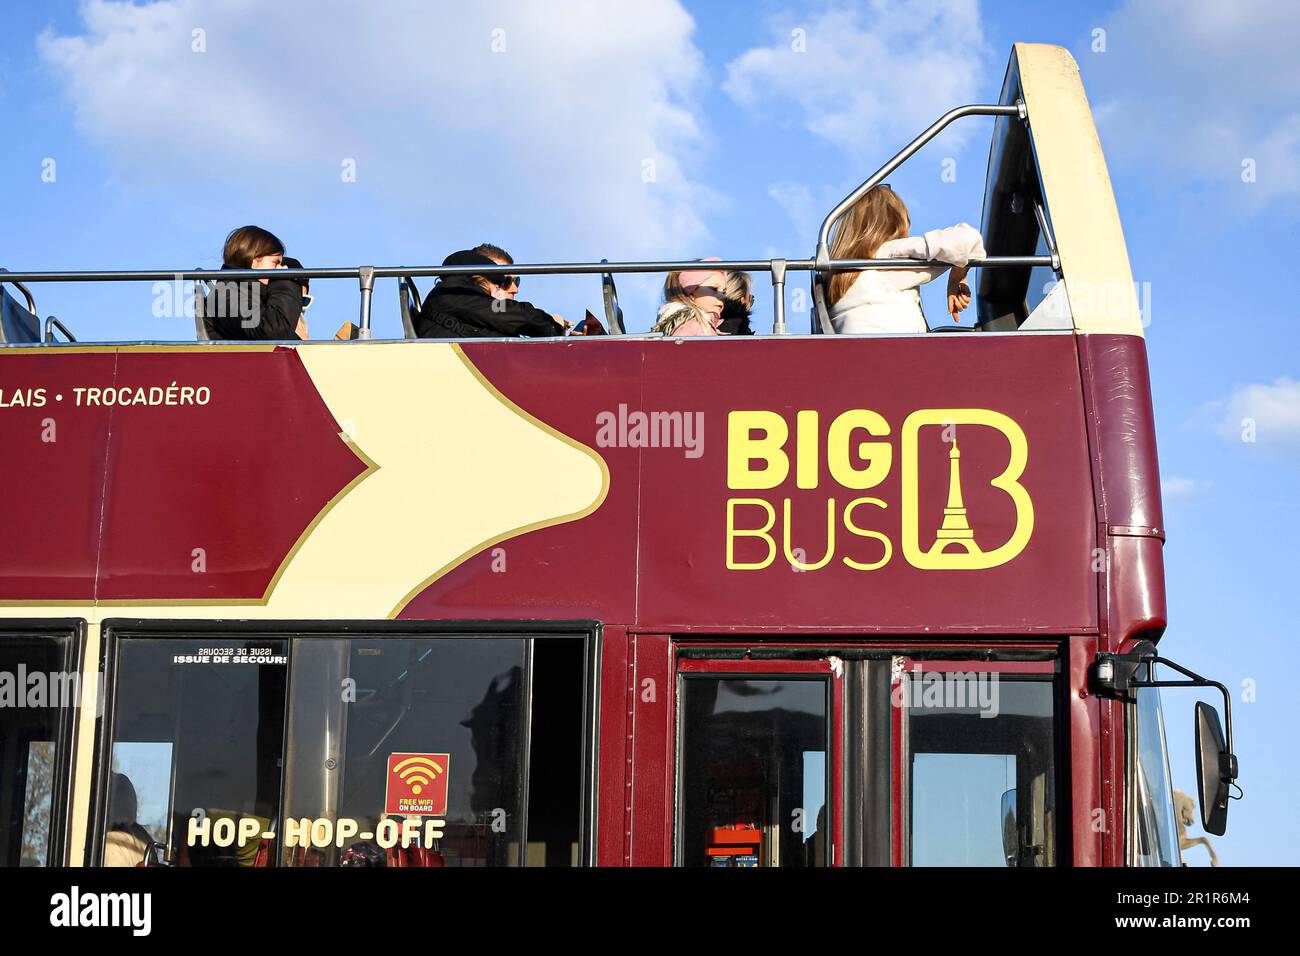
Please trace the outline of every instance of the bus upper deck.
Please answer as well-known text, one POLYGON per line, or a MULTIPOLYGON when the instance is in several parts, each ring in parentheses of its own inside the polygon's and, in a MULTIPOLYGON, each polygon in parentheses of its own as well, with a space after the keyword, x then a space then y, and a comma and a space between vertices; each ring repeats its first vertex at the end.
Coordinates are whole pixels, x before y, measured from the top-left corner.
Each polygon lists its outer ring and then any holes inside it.
MULTIPOLYGON (((706 341, 629 335, 537 341, 129 344, 32 343, 0 350, 0 438, 12 487, 27 489, 25 505, 0 512, 0 645, 15 668, 77 676, 75 700, 4 711, 6 778, 24 782, 0 795, 0 839, 8 859, 249 866, 702 863, 718 866, 962 862, 1115 864, 1178 859, 1152 655, 1166 624, 1159 478, 1142 328, 1117 212, 1077 71, 1064 50, 1018 44, 999 104, 950 112, 829 214, 813 258, 712 264, 772 274, 775 336, 706 341), (826 243, 836 217, 950 121, 978 113, 997 116, 982 227, 988 247, 975 299, 984 335, 784 336, 787 273, 812 274, 812 333, 826 332, 825 280, 836 271, 914 266, 915 262, 831 261, 826 243), (953 823, 948 793, 966 793, 989 812, 953 823)), ((1204 715, 1203 814, 1220 827, 1235 766, 1212 712, 1204 715)), ((690 268, 695 262, 511 265, 512 272, 604 274, 609 328, 622 329, 613 275, 690 268)), ((299 270, 284 274, 360 280, 362 337, 368 332, 374 279, 458 274, 471 267, 299 270)), ((211 279, 196 273, 14 273, 14 281, 211 279)))

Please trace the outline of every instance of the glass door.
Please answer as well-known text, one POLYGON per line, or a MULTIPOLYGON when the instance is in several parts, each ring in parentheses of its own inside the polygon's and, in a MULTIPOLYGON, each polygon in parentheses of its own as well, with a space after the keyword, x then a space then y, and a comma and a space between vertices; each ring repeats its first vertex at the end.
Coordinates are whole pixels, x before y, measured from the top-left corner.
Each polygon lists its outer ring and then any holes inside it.
POLYGON ((799 867, 837 865, 842 859, 842 818, 841 777, 843 732, 842 665, 836 657, 817 660, 679 660, 677 671, 677 758, 675 857, 678 865, 728 868, 774 866, 799 867))

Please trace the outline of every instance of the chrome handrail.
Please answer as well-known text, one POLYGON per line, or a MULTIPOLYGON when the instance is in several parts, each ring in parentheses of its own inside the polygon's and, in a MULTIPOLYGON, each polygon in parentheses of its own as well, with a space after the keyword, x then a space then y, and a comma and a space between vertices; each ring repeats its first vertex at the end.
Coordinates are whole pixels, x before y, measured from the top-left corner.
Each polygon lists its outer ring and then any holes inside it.
MULTIPOLYGON (((776 259, 764 260, 710 260, 705 263, 710 270, 727 271, 769 272, 774 280, 774 334, 784 334, 784 289, 786 272, 830 272, 947 267, 949 263, 908 259, 859 259, 831 260, 819 265, 815 259, 776 259)), ((375 278, 432 277, 480 274, 484 269, 483 265, 439 266, 376 266, 275 269, 273 278, 294 279, 357 279, 362 293, 360 312, 360 338, 371 339, 370 300, 375 278)), ((255 280, 268 278, 268 270, 243 269, 187 270, 107 270, 0 273, 4 282, 40 282, 107 282, 126 281, 255 280)), ((543 263, 514 263, 509 266, 512 275, 556 275, 665 273, 700 269, 701 259, 652 261, 543 263)), ((1012 256, 971 259, 968 266, 984 268, 1052 266, 1052 256, 1012 256)))
POLYGON ((69 342, 74 343, 77 341, 75 335, 58 319, 54 315, 46 316, 44 323, 44 330, 43 341, 46 343, 52 343, 55 341, 53 333, 54 328, 59 329, 65 336, 69 342))
POLYGON ((1016 116, 1023 120, 1027 118, 1027 110, 1022 100, 1013 105, 969 105, 956 108, 947 112, 848 195, 827 215, 819 230, 817 248, 815 259, 818 271, 827 271, 831 262, 828 245, 830 232, 834 225, 859 199, 957 119, 973 115, 1016 116))

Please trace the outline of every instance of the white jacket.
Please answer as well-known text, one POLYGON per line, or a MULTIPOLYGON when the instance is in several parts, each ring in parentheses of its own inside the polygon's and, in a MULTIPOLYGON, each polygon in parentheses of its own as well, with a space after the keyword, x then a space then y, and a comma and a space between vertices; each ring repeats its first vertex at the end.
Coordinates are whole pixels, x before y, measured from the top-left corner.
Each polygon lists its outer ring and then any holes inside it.
POLYGON ((922 312, 918 287, 945 274, 950 266, 965 266, 971 258, 982 258, 986 255, 980 233, 967 223, 927 232, 921 237, 910 237, 889 241, 881 245, 874 258, 907 258, 945 262, 945 266, 910 269, 877 269, 861 272, 850 287, 829 312, 835 332, 845 334, 926 332, 928 327, 922 312))

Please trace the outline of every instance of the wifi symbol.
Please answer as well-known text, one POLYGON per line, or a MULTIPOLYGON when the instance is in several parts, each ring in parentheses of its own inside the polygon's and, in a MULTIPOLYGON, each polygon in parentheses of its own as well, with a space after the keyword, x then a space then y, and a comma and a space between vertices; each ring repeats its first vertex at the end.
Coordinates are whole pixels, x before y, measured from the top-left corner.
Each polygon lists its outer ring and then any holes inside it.
POLYGON ((404 783, 409 785, 413 794, 418 795, 422 792, 423 788, 439 775, 445 772, 445 768, 431 758, 424 756, 413 756, 401 761, 392 768, 404 783))

